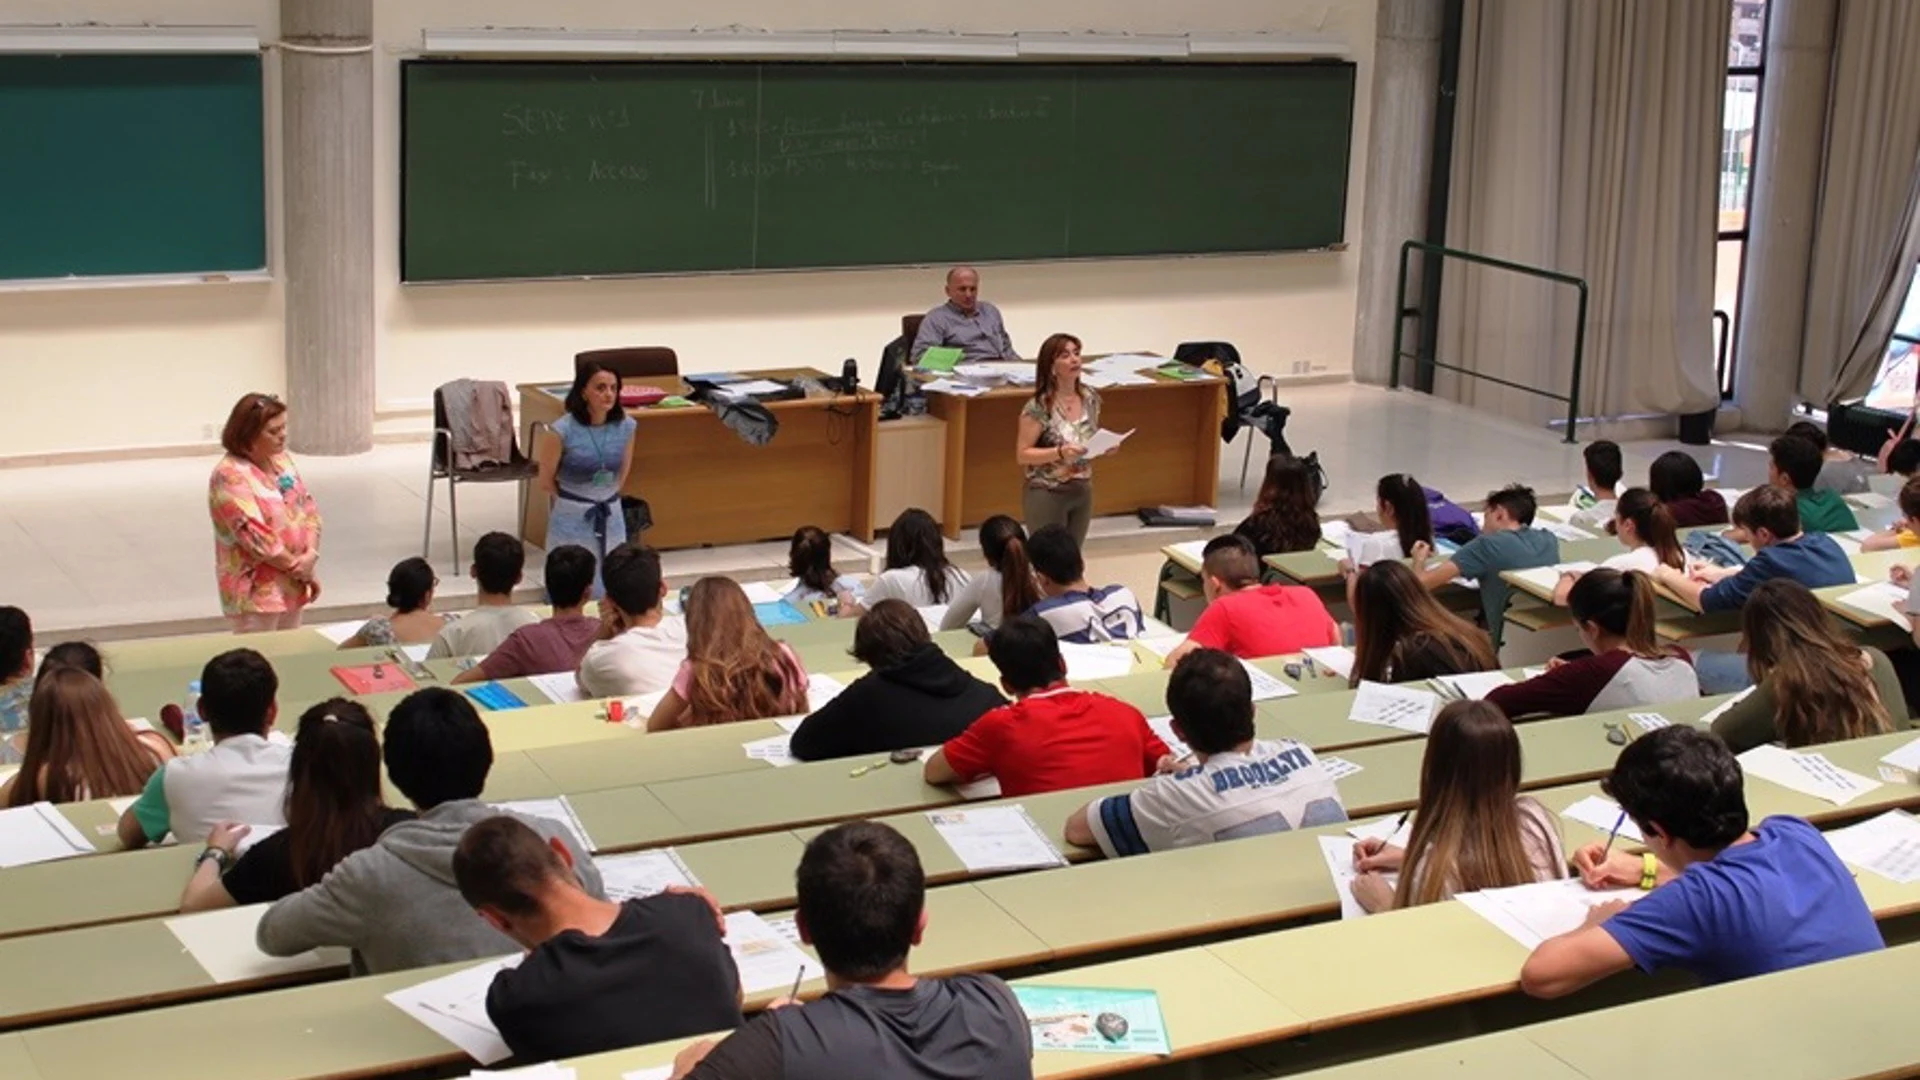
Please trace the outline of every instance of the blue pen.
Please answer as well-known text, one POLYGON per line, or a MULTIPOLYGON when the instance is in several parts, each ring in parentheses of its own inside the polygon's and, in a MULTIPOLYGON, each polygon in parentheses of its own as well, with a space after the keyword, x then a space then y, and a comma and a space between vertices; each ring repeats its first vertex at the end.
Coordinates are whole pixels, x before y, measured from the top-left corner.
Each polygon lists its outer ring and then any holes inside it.
POLYGON ((1623 808, 1616 819, 1603 850, 1602 862, 1610 853, 1611 846, 1624 823, 1625 817, 1625 812, 1623 808))

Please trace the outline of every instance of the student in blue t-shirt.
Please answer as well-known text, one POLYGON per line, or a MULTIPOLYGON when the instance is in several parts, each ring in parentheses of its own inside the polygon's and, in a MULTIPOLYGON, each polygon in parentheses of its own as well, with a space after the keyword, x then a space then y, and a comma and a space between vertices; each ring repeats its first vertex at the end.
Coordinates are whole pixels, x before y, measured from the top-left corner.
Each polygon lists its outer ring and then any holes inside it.
POLYGON ((1620 900, 1594 906, 1583 926, 1542 943, 1525 962, 1521 985, 1530 996, 1560 997, 1632 966, 1648 972, 1671 967, 1691 971, 1708 985, 1881 949, 1882 936, 1851 874, 1815 828, 1799 818, 1774 815, 1750 830, 1739 762, 1721 740, 1697 729, 1677 725, 1644 735, 1624 749, 1602 789, 1616 800, 1645 836, 1649 854, 1606 853, 1601 843, 1589 844, 1576 853, 1574 861, 1589 888, 1639 887, 1650 892, 1630 905, 1620 900))
POLYGON ((1496 652, 1501 646, 1504 615, 1510 596, 1510 587, 1500 576, 1500 572, 1554 565, 1559 561, 1558 539, 1553 533, 1533 527, 1537 505, 1534 492, 1526 486, 1512 485, 1487 495, 1480 535, 1457 549, 1449 558, 1427 567, 1432 552, 1426 544, 1415 543, 1411 557, 1423 585, 1431 591, 1459 579, 1476 579, 1481 594, 1484 618, 1496 652))
POLYGON ((1688 573, 1669 567, 1656 569, 1656 581, 1704 612, 1739 610, 1759 584, 1777 577, 1790 578, 1810 588, 1855 583, 1852 565, 1836 543, 1824 533, 1804 533, 1795 495, 1781 488, 1761 485, 1743 494, 1732 509, 1730 538, 1750 544, 1757 553, 1742 567, 1699 566, 1688 573))

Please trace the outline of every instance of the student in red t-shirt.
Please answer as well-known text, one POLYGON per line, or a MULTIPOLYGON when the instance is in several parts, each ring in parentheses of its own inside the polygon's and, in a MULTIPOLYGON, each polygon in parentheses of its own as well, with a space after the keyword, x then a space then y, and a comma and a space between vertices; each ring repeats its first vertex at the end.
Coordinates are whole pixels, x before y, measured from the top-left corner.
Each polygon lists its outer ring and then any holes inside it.
POLYGON ((1144 778, 1173 763, 1167 748, 1149 727, 1142 712, 1112 697, 1069 688, 1056 634, 1046 622, 1030 615, 1006 619, 989 640, 989 656, 1000 673, 1002 686, 1015 701, 987 712, 926 760, 925 781, 937 785, 970 782, 990 775, 998 778, 1003 796, 1012 797, 1144 778))
POLYGON ((1201 577, 1208 605, 1184 641, 1167 656, 1165 666, 1171 670, 1188 654, 1202 648, 1220 649, 1244 660, 1296 653, 1307 647, 1335 646, 1341 644, 1339 628, 1316 593, 1306 586, 1262 585, 1259 560, 1251 543, 1237 534, 1213 538, 1204 548, 1201 577))

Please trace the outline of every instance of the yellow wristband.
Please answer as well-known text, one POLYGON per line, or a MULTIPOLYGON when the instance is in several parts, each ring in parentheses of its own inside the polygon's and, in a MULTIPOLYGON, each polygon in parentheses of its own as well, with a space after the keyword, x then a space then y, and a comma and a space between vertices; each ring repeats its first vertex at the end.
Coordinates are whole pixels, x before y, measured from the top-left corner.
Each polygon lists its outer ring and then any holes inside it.
POLYGON ((1643 857, 1643 872, 1639 887, 1644 891, 1652 890, 1657 883, 1658 860, 1652 852, 1644 852, 1643 857))

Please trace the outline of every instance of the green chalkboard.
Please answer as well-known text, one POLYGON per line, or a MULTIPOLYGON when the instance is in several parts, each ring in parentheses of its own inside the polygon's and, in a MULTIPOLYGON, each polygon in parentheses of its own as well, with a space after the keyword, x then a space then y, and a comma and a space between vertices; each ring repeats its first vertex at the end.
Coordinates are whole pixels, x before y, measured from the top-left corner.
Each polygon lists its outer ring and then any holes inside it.
POLYGON ((403 64, 403 277, 416 282, 1313 249, 1343 240, 1354 89, 1352 64, 1027 64, 515 62, 413 61, 403 64))
POLYGON ((5 150, 0 155, 0 279, 29 279, 123 275, 259 271, 267 266, 262 68, 259 55, 141 55, 0 55, 0 124, 5 130, 5 150))

